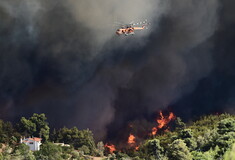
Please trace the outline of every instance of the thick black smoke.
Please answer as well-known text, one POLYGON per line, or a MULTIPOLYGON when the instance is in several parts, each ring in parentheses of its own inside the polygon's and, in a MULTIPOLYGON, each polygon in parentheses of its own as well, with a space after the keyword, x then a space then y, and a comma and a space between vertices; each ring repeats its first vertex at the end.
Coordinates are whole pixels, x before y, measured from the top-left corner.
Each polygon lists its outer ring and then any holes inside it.
POLYGON ((0 105, 0 118, 8 120, 16 120, 21 116, 28 116, 35 112, 40 113, 46 113, 52 127, 73 126, 92 129, 97 139, 104 138, 114 133, 131 121, 142 119, 151 119, 152 114, 161 109, 171 108, 176 111, 177 115, 185 117, 218 111, 232 111, 235 93, 233 87, 234 69, 234 30, 235 20, 233 8, 235 4, 232 0, 221 1, 217 0, 146 0, 127 1, 101 0, 96 2, 88 0, 74 0, 62 1, 44 0, 40 1, 32 0, 1 0, 0 5, 0 105), (113 26, 115 21, 128 23, 132 21, 140 21, 146 18, 152 23, 149 30, 142 31, 133 36, 123 37, 114 36, 115 30, 113 26))

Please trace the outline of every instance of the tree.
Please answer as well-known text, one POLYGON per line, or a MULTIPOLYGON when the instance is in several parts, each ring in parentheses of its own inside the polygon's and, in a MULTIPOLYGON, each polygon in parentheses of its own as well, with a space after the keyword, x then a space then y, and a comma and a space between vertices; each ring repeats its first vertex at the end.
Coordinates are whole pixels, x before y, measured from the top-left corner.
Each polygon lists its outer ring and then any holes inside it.
POLYGON ((212 129, 214 130, 205 130, 205 132, 203 136, 199 136, 197 139, 198 148, 199 148, 203 151, 205 152, 206 151, 210 150, 211 148, 215 148, 216 144, 216 140, 219 138, 219 134, 217 133, 216 129, 212 129))
POLYGON ((214 160, 214 154, 212 150, 206 152, 194 151, 192 152, 193 160, 214 160))
POLYGON ((192 130, 190 129, 183 129, 185 130, 181 130, 179 134, 179 138, 183 140, 184 140, 184 141, 189 149, 190 149, 190 151, 195 149, 197 146, 197 144, 195 138, 193 136, 192 130))
POLYGON ((27 136, 32 135, 36 132, 36 124, 29 120, 28 120, 24 117, 22 117, 20 121, 21 126, 21 128, 22 126, 21 131, 27 134, 27 136))
POLYGON ((64 159, 60 156, 62 156, 62 147, 54 144, 50 142, 45 142, 47 143, 44 143, 41 147, 40 151, 38 151, 34 152, 34 153, 36 157, 36 159, 41 159, 56 160, 60 160, 64 159))
POLYGON ((55 141, 62 142, 72 145, 75 149, 77 149, 83 146, 87 146, 89 150, 89 154, 95 155, 96 151, 96 146, 94 141, 93 134, 89 129, 85 130, 79 130, 75 127, 71 128, 71 129, 64 127, 63 128, 58 130, 56 138, 55 139, 54 137, 55 141))
POLYGON ((148 140, 144 143, 143 147, 142 145, 140 149, 144 154, 146 158, 148 158, 152 156, 156 159, 161 159, 163 156, 163 151, 164 151, 162 147, 160 145, 160 141, 157 139, 151 139, 153 140, 148 140))
POLYGON ((180 117, 177 117, 175 121, 176 129, 177 130, 181 130, 186 128, 186 124, 184 123, 180 117))
POLYGON ((102 157, 104 155, 104 151, 105 149, 104 145, 102 141, 100 141, 99 143, 98 141, 97 148, 97 154, 102 157))
POLYGON ((77 151, 72 151, 71 154, 72 158, 71 156, 71 159, 81 160, 85 159, 81 157, 83 156, 77 151))
POLYGON ((227 133, 223 135, 221 135, 216 141, 217 146, 218 144, 220 151, 219 149, 218 156, 222 156, 227 150, 228 149, 232 146, 233 143, 235 143, 235 134, 234 132, 230 132, 228 133, 227 133))
POLYGON ((18 128, 21 133, 26 134, 26 136, 32 136, 30 135, 37 137, 42 137, 43 139, 43 140, 47 141, 49 137, 49 131, 50 129, 48 125, 47 119, 45 115, 46 114, 38 114, 34 113, 33 116, 28 119, 27 119, 24 117, 22 117, 19 124, 18 123, 18 128))
POLYGON ((235 143, 235 119, 231 118, 227 118, 222 120, 218 123, 217 131, 219 135, 219 136, 216 141, 216 145, 218 145, 220 149, 218 152, 218 153, 217 157, 221 157, 227 150, 228 149, 232 146, 233 143, 235 143))
POLYGON ((224 156, 224 160, 235 160, 235 143, 234 143, 231 150, 227 151, 224 156))
POLYGON ((17 138, 21 137, 20 136, 19 133, 17 133, 10 122, 5 122, 2 120, 0 120, 0 143, 10 144, 11 145, 17 143, 17 138))
POLYGON ((224 134, 230 132, 235 132, 235 119, 229 118, 221 120, 218 124, 218 133, 220 134, 224 134))
POLYGON ((78 136, 73 138, 77 138, 74 141, 74 147, 77 148, 82 147, 84 145, 88 147, 90 151, 90 154, 94 155, 95 153, 96 148, 95 143, 93 136, 93 133, 88 129, 86 130, 82 130, 78 132, 78 136))
POLYGON ((168 156, 170 160, 192 160, 192 156, 189 151, 186 145, 183 140, 179 139, 175 140, 172 144, 170 144, 168 152, 168 156))
POLYGON ((193 136, 192 130, 190 129, 183 129, 185 130, 181 130, 179 136, 181 139, 190 138, 194 137, 193 136))
POLYGON ((36 160, 35 156, 34 156, 32 151, 29 150, 29 146, 28 146, 25 144, 19 144, 16 148, 11 158, 12 159, 23 159, 32 160, 36 160))

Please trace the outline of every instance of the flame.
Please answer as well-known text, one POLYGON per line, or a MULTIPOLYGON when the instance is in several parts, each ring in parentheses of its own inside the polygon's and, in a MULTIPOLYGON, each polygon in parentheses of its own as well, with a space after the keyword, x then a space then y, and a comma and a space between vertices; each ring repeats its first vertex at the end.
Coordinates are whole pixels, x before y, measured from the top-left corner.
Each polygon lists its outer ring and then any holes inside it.
POLYGON ((140 149, 139 148, 139 147, 136 143, 136 137, 132 134, 130 134, 128 138, 128 143, 130 146, 131 147, 136 150, 140 149))
POLYGON ((155 120, 158 122, 158 128, 162 129, 160 128, 162 128, 167 124, 168 120, 169 119, 166 119, 163 115, 161 111, 160 112, 160 119, 155 120))
POLYGON ((109 146, 106 142, 105 147, 108 148, 110 153, 114 153, 112 152, 116 151, 116 149, 115 145, 111 144, 109 146))
POLYGON ((153 127, 152 130, 152 135, 156 135, 156 134, 159 128, 160 129, 161 129, 167 126, 167 125, 171 120, 175 119, 175 116, 172 111, 171 113, 170 111, 169 116, 167 116, 167 117, 163 115, 162 111, 160 111, 159 115, 160 115, 159 119, 156 119, 156 120, 158 124, 158 125, 157 127, 153 127))
POLYGON ((136 139, 134 135, 132 134, 130 134, 128 138, 128 144, 132 144, 130 145, 135 144, 135 139, 136 139))
POLYGON ((171 112, 170 113, 168 119, 171 120, 175 119, 175 115, 171 112))
POLYGON ((156 135, 157 131, 157 129, 158 128, 154 127, 152 129, 152 135, 156 135))

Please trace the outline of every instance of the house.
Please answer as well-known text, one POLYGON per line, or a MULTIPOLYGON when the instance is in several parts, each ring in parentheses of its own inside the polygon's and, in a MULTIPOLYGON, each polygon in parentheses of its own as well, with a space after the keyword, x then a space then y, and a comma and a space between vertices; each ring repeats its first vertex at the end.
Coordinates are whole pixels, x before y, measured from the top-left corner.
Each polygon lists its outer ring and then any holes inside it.
POLYGON ((21 137, 20 143, 23 143, 29 146, 31 151, 39 151, 40 149, 40 145, 42 144, 41 141, 42 139, 41 138, 33 137, 31 138, 26 138, 22 139, 21 137))

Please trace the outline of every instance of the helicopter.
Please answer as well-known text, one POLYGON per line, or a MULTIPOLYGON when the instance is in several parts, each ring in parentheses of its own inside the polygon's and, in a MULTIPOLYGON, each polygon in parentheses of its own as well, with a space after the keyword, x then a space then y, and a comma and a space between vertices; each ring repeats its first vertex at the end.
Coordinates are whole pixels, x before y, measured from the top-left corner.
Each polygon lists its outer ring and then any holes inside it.
POLYGON ((142 30, 147 29, 147 26, 151 23, 147 23, 147 20, 144 20, 146 21, 135 23, 132 22, 129 24, 120 25, 122 26, 116 30, 116 34, 119 35, 123 35, 127 36, 130 35, 134 35, 136 30, 142 30))

